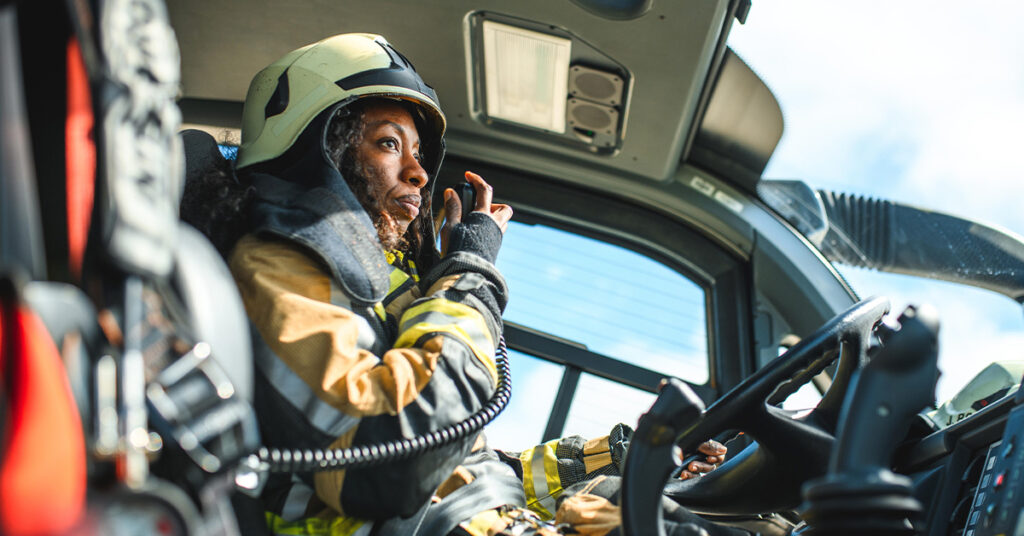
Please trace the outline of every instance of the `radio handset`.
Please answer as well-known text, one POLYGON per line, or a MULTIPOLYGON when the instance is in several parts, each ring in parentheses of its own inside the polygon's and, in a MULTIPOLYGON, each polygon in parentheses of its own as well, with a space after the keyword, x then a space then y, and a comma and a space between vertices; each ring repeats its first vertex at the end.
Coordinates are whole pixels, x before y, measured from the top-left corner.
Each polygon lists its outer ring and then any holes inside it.
POLYGON ((461 203, 461 221, 465 221, 468 215, 475 209, 476 203, 476 190, 472 185, 467 182, 463 182, 457 185, 456 185, 454 189, 461 203))

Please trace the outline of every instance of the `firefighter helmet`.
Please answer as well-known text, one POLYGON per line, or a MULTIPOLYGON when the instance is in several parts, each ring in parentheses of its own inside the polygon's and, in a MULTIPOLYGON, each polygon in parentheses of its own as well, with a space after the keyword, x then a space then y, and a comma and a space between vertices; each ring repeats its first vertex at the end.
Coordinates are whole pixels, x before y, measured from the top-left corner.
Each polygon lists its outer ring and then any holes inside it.
POLYGON ((419 132, 424 155, 424 168, 433 175, 437 173, 444 151, 443 137, 446 122, 434 90, 423 81, 409 61, 392 47, 381 35, 353 33, 334 36, 296 50, 271 64, 256 75, 250 85, 243 110, 242 141, 238 154, 237 167, 241 168, 275 159, 285 153, 296 141, 312 120, 329 107, 367 97, 381 97, 411 102, 421 111, 427 132, 419 132))

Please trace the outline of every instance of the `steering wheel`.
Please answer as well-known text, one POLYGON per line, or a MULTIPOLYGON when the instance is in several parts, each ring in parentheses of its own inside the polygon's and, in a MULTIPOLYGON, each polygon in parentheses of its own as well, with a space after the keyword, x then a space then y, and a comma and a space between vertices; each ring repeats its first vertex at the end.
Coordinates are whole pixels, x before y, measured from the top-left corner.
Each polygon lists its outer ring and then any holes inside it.
POLYGON ((631 442, 624 467, 622 489, 623 526, 627 535, 663 533, 661 499, 663 494, 699 514, 746 515, 791 510, 801 502, 800 487, 807 480, 825 475, 841 407, 853 372, 865 363, 873 329, 889 310, 889 301, 881 296, 861 301, 832 319, 777 358, 739 384, 702 412, 702 403, 686 385, 676 379, 665 383, 657 401, 641 419, 631 442), (690 453, 704 440, 729 430, 741 430, 756 441, 716 470, 698 479, 665 483, 676 466, 675 445, 690 453), (834 382, 813 412, 800 417, 774 406, 838 359, 834 382))

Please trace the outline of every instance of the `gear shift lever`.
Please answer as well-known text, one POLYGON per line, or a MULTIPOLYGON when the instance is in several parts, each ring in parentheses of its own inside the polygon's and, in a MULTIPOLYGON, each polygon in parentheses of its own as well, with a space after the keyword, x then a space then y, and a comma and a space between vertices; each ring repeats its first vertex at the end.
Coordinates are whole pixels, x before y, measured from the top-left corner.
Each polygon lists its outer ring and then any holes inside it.
POLYGON ((890 472, 891 458, 897 444, 904 436, 914 416, 932 401, 937 378, 937 341, 938 321, 934 309, 908 307, 900 317, 898 329, 881 332, 883 347, 867 365, 855 373, 840 416, 837 438, 826 476, 808 483, 804 488, 804 518, 811 528, 803 534, 815 535, 876 534, 915 534, 911 521, 920 515, 922 507, 911 494, 910 478, 890 472))

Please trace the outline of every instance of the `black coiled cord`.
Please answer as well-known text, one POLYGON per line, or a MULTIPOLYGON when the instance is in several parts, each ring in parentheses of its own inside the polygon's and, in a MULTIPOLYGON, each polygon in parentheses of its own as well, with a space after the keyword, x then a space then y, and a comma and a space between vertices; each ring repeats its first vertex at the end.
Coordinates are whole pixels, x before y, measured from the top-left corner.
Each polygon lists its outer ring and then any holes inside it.
POLYGON ((500 414, 508 403, 511 393, 511 381, 506 344, 502 335, 495 353, 498 382, 495 392, 480 410, 464 420, 441 429, 410 439, 394 440, 377 444, 351 447, 342 449, 284 449, 261 447, 258 451, 259 460, 266 470, 273 472, 312 472, 372 466, 412 457, 464 438, 480 430, 500 414))

